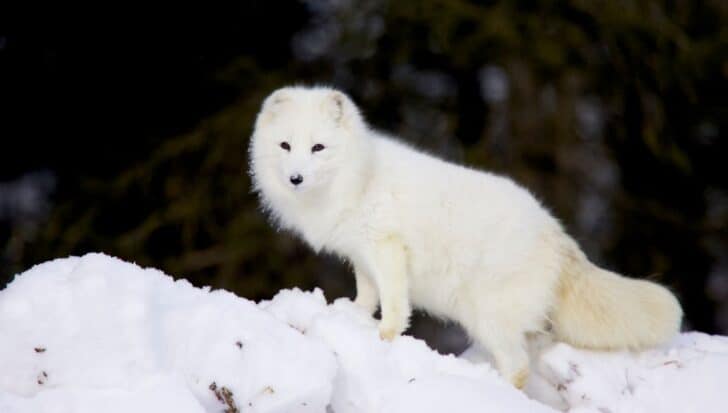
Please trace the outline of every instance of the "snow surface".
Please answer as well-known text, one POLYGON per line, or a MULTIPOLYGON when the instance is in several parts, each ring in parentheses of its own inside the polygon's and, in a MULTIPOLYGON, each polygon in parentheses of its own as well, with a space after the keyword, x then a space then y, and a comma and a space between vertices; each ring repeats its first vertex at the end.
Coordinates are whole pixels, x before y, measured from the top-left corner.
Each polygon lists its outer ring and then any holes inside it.
POLYGON ((485 360, 475 349, 463 357, 443 356, 428 348, 424 342, 405 335, 390 342, 380 341, 374 319, 345 298, 328 305, 321 291, 283 290, 271 300, 256 304, 225 291, 195 288, 190 283, 101 254, 47 261, 21 274, 0 293, 0 412, 337 412, 555 412, 554 407, 575 412, 728 412, 728 338, 694 333, 684 334, 666 347, 642 353, 595 353, 572 348, 564 344, 546 345, 527 388, 530 398, 503 381, 485 360))

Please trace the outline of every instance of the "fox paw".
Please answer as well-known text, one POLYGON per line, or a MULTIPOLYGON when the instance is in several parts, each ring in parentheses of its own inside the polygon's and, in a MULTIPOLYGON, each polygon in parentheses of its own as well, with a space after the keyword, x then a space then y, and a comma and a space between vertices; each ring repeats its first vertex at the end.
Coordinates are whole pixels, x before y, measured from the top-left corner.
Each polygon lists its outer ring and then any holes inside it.
POLYGON ((402 330, 391 326, 380 324, 379 329, 379 334, 381 339, 387 341, 391 341, 401 334, 402 330))
POLYGON ((510 381, 515 387, 522 390, 525 386, 529 376, 529 368, 523 368, 517 372, 511 377, 510 381))
POLYGON ((397 333, 394 329, 381 329, 380 327, 379 334, 381 339, 387 341, 391 341, 395 339, 393 338, 396 338, 398 334, 397 333))

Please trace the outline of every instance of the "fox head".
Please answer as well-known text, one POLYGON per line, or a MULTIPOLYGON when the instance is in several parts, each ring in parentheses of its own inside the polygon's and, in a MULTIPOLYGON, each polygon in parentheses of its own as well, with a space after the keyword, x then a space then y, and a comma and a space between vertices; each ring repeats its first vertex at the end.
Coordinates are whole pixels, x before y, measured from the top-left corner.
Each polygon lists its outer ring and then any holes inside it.
POLYGON ((329 88, 285 87, 274 92, 265 99, 256 121, 250 148, 250 165, 255 189, 260 192, 265 202, 294 202, 320 198, 336 187, 336 182, 363 156, 358 152, 366 134, 366 127, 355 104, 342 92, 329 88))

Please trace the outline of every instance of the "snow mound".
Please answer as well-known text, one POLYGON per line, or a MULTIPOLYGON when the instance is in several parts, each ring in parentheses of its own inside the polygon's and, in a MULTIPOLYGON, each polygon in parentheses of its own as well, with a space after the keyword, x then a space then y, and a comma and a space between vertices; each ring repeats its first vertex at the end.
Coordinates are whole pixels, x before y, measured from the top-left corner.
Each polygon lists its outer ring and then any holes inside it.
POLYGON ((530 399, 500 379, 491 366, 437 354, 420 341, 404 335, 390 343, 379 340, 375 320, 345 298, 328 305, 321 291, 284 290, 271 300, 257 304, 224 291, 195 288, 185 280, 176 281, 156 269, 145 269, 99 253, 45 262, 17 276, 0 295, 0 412, 176 412, 381 412, 504 411, 548 412, 553 410, 530 399))
MULTIPOLYGON (((221 290, 199 289, 184 280, 176 281, 156 269, 145 269, 98 253, 46 262, 19 275, 0 295, 0 413, 33 412, 227 412, 334 412, 338 413, 415 412, 555 412, 554 407, 575 412, 723 412, 728 410, 728 339, 696 333, 684 334, 668 346, 641 353, 597 353, 574 349, 564 344, 547 345, 533 370, 526 393, 550 406, 533 400, 501 379, 486 361, 475 362, 436 353, 419 340, 404 335, 391 342, 380 341, 374 319, 345 298, 328 305, 321 291, 283 290, 271 300, 257 304, 221 290)), ((467 353, 472 361, 480 358, 475 350, 467 353)))

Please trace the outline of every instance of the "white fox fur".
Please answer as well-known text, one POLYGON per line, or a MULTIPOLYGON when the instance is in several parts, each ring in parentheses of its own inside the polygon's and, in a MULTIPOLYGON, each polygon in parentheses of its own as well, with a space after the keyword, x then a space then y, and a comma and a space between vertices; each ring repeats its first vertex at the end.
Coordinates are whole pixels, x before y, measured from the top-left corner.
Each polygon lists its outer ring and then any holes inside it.
POLYGON ((407 328, 412 306, 424 309, 434 315, 460 322, 472 338, 491 351, 501 375, 520 388, 528 377, 528 357, 525 346, 525 332, 545 331, 549 324, 555 338, 579 346, 594 349, 638 349, 663 343, 678 332, 683 312, 677 300, 667 289, 654 283, 622 277, 593 265, 557 221, 528 191, 507 178, 449 163, 418 151, 370 129, 351 100, 341 92, 329 88, 286 87, 267 97, 257 118, 250 147, 251 174, 262 203, 279 226, 297 232, 315 251, 328 250, 351 262, 355 272, 357 295, 355 302, 373 313, 381 303, 380 336, 391 340, 407 328), (295 186, 291 177, 303 179, 295 186))

